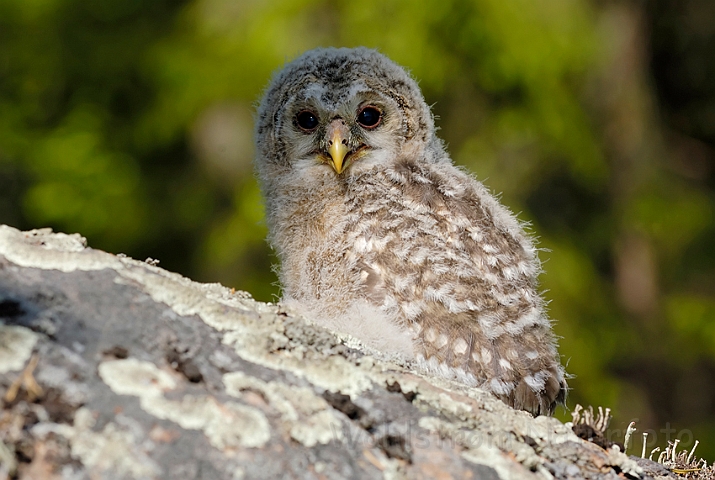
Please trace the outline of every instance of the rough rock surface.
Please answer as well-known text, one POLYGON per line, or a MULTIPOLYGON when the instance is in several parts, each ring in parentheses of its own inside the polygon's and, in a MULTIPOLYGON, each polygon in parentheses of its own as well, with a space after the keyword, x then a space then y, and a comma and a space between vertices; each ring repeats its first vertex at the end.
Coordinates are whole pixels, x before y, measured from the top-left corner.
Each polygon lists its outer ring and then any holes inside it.
POLYGON ((0 225, 0 394, 3 398, 0 413, 0 478, 91 479, 389 478, 547 479, 551 478, 650 478, 631 458, 577 438, 569 428, 557 420, 514 411, 485 392, 411 373, 408 368, 369 352, 352 339, 337 337, 276 305, 262 303, 217 284, 200 284, 147 263, 89 248, 82 237, 39 230, 24 232, 0 225))

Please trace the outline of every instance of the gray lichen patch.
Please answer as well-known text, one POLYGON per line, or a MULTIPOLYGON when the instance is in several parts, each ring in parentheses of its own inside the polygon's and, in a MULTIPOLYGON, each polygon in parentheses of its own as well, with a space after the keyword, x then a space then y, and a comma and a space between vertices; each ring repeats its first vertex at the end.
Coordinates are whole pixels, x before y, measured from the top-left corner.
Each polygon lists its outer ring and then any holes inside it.
POLYGON ((491 466, 499 472, 501 478, 530 478, 528 469, 536 470, 543 465, 544 461, 530 446, 518 441, 511 432, 499 431, 489 432, 472 428, 466 428, 454 423, 434 417, 422 417, 419 422, 419 426, 443 438, 448 438, 461 447, 463 457, 475 463, 491 466), (524 467, 516 465, 504 456, 506 451, 510 452, 511 457, 524 467))
POLYGON ((495 470, 500 480, 505 480, 554 479, 547 470, 541 466, 536 468, 537 473, 532 472, 523 466, 510 460, 502 451, 493 446, 483 445, 463 452, 462 457, 469 461, 478 465, 487 466, 495 470))
POLYGON ((65 272, 69 272, 77 270, 95 270, 113 267, 117 268, 122 265, 118 258, 102 251, 86 248, 86 240, 78 234, 68 235, 61 233, 54 233, 49 229, 34 230, 26 232, 22 232, 9 226, 0 225, 0 254, 16 265, 35 268, 59 270, 65 272))
POLYGON ((619 470, 632 477, 637 477, 643 474, 643 469, 633 460, 627 455, 616 448, 611 448, 607 450, 608 456, 608 465, 618 467, 619 470))
POLYGON ((185 429, 201 430, 213 446, 219 449, 234 449, 240 447, 252 448, 264 446, 270 439, 270 426, 264 414, 258 409, 232 402, 219 402, 213 397, 206 395, 193 396, 188 394, 179 401, 166 400, 162 397, 140 398, 143 409, 158 418, 173 421, 185 429))
POLYGON ((145 479, 155 478, 162 473, 161 468, 153 461, 145 450, 146 446, 132 433, 131 429, 124 428, 113 422, 108 422, 101 431, 94 431, 95 419, 93 414, 88 408, 80 408, 75 413, 73 425, 50 423, 40 423, 31 428, 34 438, 41 439, 47 438, 49 434, 60 435, 66 438, 70 443, 72 456, 80 460, 91 478, 122 478, 145 479))
POLYGON ((72 453, 82 459, 84 465, 109 473, 120 476, 127 475, 136 478, 151 478, 161 473, 159 466, 146 455, 138 444, 137 440, 129 429, 123 429, 111 421, 99 432, 92 431, 95 421, 90 411, 81 408, 75 415, 75 422, 74 435, 72 439, 72 453))
POLYGON ((214 447, 222 450, 243 447, 251 448, 264 446, 270 439, 270 426, 264 414, 256 408, 232 402, 220 402, 210 395, 186 395, 180 400, 169 400, 164 397, 164 392, 176 388, 177 383, 171 374, 158 368, 153 363, 130 359, 106 361, 99 365, 99 374, 103 381, 117 394, 130 395, 138 397, 143 410, 156 417, 174 422, 185 429, 201 430, 214 447))
MULTIPOLYGON (((257 317, 257 313, 245 304, 246 300, 238 296, 232 298, 213 294, 213 298, 207 296, 204 288, 184 277, 164 271, 155 267, 152 271, 143 264, 141 268, 130 268, 124 269, 119 272, 124 279, 133 281, 142 285, 145 292, 151 296, 154 301, 169 305, 177 314, 185 316, 197 315, 207 324, 219 331, 227 330, 237 323, 242 323, 245 317, 257 317)), ((228 291, 225 287, 215 286, 228 291)))
MULTIPOLYGON (((332 355, 313 348, 295 342, 295 331, 290 339, 279 330, 255 321, 241 325, 235 324, 232 329, 224 334, 223 342, 233 348, 238 355, 247 361, 273 369, 290 372, 309 381, 320 388, 350 395, 357 395, 371 388, 374 382, 382 380, 378 373, 369 368, 361 368, 340 355, 332 355)), ((309 330, 316 328, 305 324, 306 334, 310 334, 309 330)), ((338 341, 334 339, 334 346, 338 341)))
POLYGON ((436 392, 423 389, 422 394, 418 396, 418 403, 426 403, 438 408, 444 413, 448 414, 453 418, 458 418, 463 419, 471 417, 473 411, 471 406, 464 402, 455 399, 444 392, 436 392))
POLYGON ((172 390, 177 387, 177 383, 172 374, 160 369, 150 362, 142 361, 132 358, 127 359, 106 361, 99 364, 98 369, 99 374, 103 381, 117 394, 141 397, 161 397, 165 391, 172 390))
POLYGON ((227 393, 241 399, 244 391, 248 390, 259 392, 268 402, 270 406, 279 412, 283 426, 287 431, 291 438, 308 447, 312 447, 318 444, 326 444, 334 440, 343 440, 342 424, 325 400, 317 395, 310 388, 289 386, 279 382, 266 382, 239 372, 233 372, 224 375, 223 380, 227 393))
POLYGON ((534 439, 555 444, 575 441, 575 435, 573 430, 562 423, 558 420, 552 417, 541 416, 534 419, 528 418, 514 426, 514 431, 521 436, 527 435, 534 439))
POLYGON ((36 334, 25 327, 0 325, 0 373, 5 373, 20 370, 24 367, 31 355, 38 338, 36 334))

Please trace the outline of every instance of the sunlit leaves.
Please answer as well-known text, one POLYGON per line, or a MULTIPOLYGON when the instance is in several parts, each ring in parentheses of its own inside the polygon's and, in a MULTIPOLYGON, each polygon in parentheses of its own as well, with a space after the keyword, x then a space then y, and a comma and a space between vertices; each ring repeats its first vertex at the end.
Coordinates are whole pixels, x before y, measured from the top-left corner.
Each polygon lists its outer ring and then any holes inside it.
POLYGON ((125 152, 109 150, 104 142, 102 120, 88 109, 79 108, 71 113, 62 125, 42 137, 29 148, 26 166, 34 181, 23 202, 29 219, 38 225, 61 225, 95 238, 109 246, 116 248, 125 248, 131 245, 144 227, 147 219, 145 209, 141 206, 142 197, 140 172, 136 160, 125 152))

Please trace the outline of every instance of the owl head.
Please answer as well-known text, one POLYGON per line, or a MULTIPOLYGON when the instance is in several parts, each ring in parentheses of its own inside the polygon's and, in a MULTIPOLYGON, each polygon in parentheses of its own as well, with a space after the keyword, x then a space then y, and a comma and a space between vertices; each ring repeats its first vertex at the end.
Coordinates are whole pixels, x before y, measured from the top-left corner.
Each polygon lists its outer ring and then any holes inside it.
POLYGON ((435 138, 433 117, 416 83, 404 69, 376 51, 368 49, 327 48, 309 51, 285 66, 274 78, 267 90, 259 107, 256 128, 258 170, 264 181, 278 177, 288 172, 294 177, 296 170, 314 174, 328 172, 338 178, 357 174, 377 164, 396 161, 405 155, 422 157, 427 145, 440 142, 435 138))

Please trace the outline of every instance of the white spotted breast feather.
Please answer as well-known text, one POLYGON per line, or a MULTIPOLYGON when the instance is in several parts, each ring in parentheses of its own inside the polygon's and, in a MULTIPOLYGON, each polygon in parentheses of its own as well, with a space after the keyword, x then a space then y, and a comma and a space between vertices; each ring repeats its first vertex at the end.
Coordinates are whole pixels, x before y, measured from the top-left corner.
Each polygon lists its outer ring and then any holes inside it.
POLYGON ((492 197, 480 183, 450 164, 427 164, 404 159, 390 168, 354 179, 346 193, 346 199, 356 214, 345 228, 347 238, 354 239, 352 251, 358 259, 364 294, 413 333, 417 357, 423 368, 433 373, 487 389, 513 406, 536 414, 552 412, 555 403, 563 401, 566 386, 549 320, 544 313, 543 301, 537 290, 536 278, 540 269, 534 246, 513 216, 492 197))

